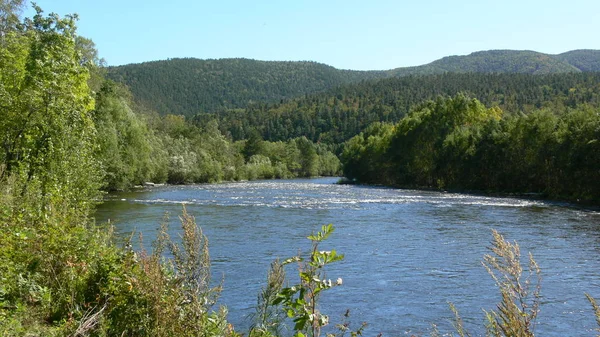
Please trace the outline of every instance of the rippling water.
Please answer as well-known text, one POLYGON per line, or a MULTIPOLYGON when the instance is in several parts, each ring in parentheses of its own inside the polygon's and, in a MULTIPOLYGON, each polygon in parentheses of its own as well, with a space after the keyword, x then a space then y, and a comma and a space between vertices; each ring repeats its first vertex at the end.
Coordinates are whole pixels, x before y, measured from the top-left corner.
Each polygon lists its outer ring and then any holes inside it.
POLYGON ((184 204, 209 238, 214 280, 225 279, 221 302, 228 307, 231 320, 240 332, 250 325, 245 317, 253 311, 257 295, 264 283, 270 262, 275 259, 293 256, 300 250, 307 251, 311 243, 304 238, 323 224, 334 223, 336 231, 324 246, 345 254, 345 260, 329 269, 328 276, 333 279, 343 277, 344 285, 323 293, 323 309, 335 324, 347 309, 351 309, 351 319, 357 326, 365 320, 369 324, 366 335, 397 336, 428 333, 434 322, 443 333, 451 331, 449 302, 454 303, 461 313, 468 329, 475 335, 483 334, 484 316, 482 309, 494 309, 499 297, 493 282, 481 264, 482 256, 490 251, 491 229, 496 229, 511 241, 518 241, 523 255, 530 250, 542 269, 542 305, 536 330, 538 336, 563 336, 594 335, 594 315, 584 293, 600 298, 600 212, 560 204, 529 200, 334 184, 337 178, 246 182, 185 186, 157 187, 142 191, 110 195, 97 212, 98 221, 112 220, 120 233, 143 232, 146 244, 152 241, 164 213, 169 212, 174 226, 184 204))

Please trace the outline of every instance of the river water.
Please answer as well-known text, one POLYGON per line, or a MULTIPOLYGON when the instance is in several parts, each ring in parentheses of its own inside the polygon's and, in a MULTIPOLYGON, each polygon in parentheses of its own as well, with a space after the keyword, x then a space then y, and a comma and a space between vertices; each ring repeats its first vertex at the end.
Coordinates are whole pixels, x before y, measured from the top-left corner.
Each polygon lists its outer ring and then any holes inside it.
MULTIPOLYGON (((340 322, 343 314, 350 308, 352 325, 357 328, 362 321, 369 323, 364 335, 373 336, 381 333, 385 336, 428 335, 434 323, 442 333, 450 332, 452 315, 447 302, 454 303, 472 335, 484 335, 485 311, 494 309, 501 297, 481 263, 483 255, 488 253, 494 228, 509 240, 519 242, 525 265, 527 252, 531 252, 542 270, 542 303, 535 331, 538 336, 594 336, 596 325, 592 309, 584 295, 588 293, 600 300, 600 212, 565 204, 519 199, 336 184, 336 178, 308 179, 155 187, 141 191, 113 194, 98 208, 97 221, 103 222, 109 219, 123 236, 135 231, 142 233, 147 247, 153 239, 165 212, 170 212, 174 229, 184 204, 209 238, 213 280, 224 280, 220 303, 228 307, 230 320, 238 331, 244 332, 251 323, 246 316, 254 311, 257 295, 265 283, 269 264, 276 258, 284 259, 311 248, 306 236, 331 222, 337 228, 321 249, 335 249, 346 256, 344 261, 331 265, 326 274, 332 279, 343 278, 343 285, 324 292, 322 296, 322 312, 329 314, 332 323, 340 322)), ((297 282, 293 269, 288 269, 288 277, 297 282)))

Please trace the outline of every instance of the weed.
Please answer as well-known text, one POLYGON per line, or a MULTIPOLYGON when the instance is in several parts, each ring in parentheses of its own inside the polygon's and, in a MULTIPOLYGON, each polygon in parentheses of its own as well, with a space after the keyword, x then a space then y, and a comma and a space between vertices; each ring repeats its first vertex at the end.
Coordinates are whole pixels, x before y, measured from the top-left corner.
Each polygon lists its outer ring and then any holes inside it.
POLYGON ((523 269, 520 262, 520 250, 518 244, 506 241, 503 236, 494 230, 491 250, 493 254, 485 254, 483 264, 495 282, 500 292, 502 299, 497 306, 497 310, 486 312, 488 335, 495 336, 530 337, 534 336, 535 324, 540 305, 540 294, 541 274, 540 269, 530 253, 528 275, 523 279, 523 269))

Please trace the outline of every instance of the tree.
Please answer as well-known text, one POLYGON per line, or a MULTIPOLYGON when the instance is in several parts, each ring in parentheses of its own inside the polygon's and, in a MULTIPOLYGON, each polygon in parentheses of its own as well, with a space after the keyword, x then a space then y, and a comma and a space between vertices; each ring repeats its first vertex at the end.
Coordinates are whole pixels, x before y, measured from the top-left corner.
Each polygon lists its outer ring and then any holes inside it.
POLYGON ((347 178, 365 183, 380 183, 393 174, 389 170, 391 164, 388 159, 388 154, 390 143, 394 130, 394 126, 390 124, 380 123, 374 123, 368 127, 362 132, 345 143, 344 149, 341 156, 344 164, 344 173, 347 178))
POLYGON ((246 161, 248 161, 253 155, 262 154, 263 142, 262 137, 258 131, 254 129, 252 129, 249 134, 249 136, 245 144, 244 148, 242 152, 246 161))
POLYGON ((300 153, 300 171, 299 175, 303 177, 308 177, 317 176, 319 172, 319 157, 317 153, 313 143, 305 137, 300 137, 295 140, 296 145, 300 153))
POLYGON ((95 43, 90 39, 80 36, 75 36, 75 44, 79 59, 80 64, 86 67, 90 73, 90 77, 88 81, 88 85, 92 91, 96 92, 100 91, 104 81, 105 69, 105 60, 99 57, 98 54, 95 43))
POLYGON ((72 209, 86 213, 91 205, 90 201, 95 197, 102 177, 92 153, 96 134, 90 112, 95 105, 87 84, 89 70, 81 66, 75 46, 75 17, 69 16, 62 18, 54 14, 44 17, 40 8, 35 6, 37 13, 32 20, 25 20, 25 29, 21 32, 13 32, 7 35, 0 53, 0 91, 2 116, 0 124, 0 133, 2 148, 1 160, 5 177, 19 177, 22 195, 27 194, 29 187, 40 191, 42 199, 52 203, 63 202, 73 205, 72 209))
POLYGON ((97 155, 101 162, 106 173, 105 180, 105 188, 109 190, 121 190, 129 188, 136 184, 140 184, 151 179, 153 173, 150 156, 151 148, 149 141, 151 134, 146 125, 131 109, 126 98, 127 94, 122 92, 127 90, 114 82, 107 81, 97 96, 94 120, 98 134, 97 141, 97 155))
POLYGON ((19 24, 19 16, 24 6, 25 2, 24 0, 0 0, 0 37, 4 37, 10 31, 15 29, 19 24))
POLYGON ((391 154, 396 167, 397 181, 402 184, 411 184, 428 187, 444 188, 448 176, 452 182, 457 168, 450 166, 460 160, 447 157, 457 155, 455 149, 462 153, 467 150, 473 154, 473 144, 468 138, 478 134, 476 129, 490 120, 499 120, 503 112, 498 108, 487 109, 478 100, 469 98, 462 93, 450 98, 439 97, 436 101, 428 101, 419 106, 398 124, 396 131, 391 141, 391 154))

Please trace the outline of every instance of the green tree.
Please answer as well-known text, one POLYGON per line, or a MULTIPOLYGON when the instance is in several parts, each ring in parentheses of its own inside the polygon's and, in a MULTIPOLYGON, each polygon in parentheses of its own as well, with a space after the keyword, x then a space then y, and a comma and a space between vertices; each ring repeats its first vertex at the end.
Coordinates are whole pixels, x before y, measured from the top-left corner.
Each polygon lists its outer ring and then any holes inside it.
POLYGON ((300 167, 299 176, 308 177, 317 176, 319 172, 319 157, 317 153, 313 143, 305 137, 301 137, 296 139, 295 138, 295 143, 300 153, 300 167))
POLYGON ((126 99, 125 89, 112 82, 106 82, 97 97, 94 119, 98 134, 98 144, 97 153, 106 173, 105 180, 106 188, 110 190, 121 190, 126 189, 149 180, 154 176, 150 157, 151 147, 148 137, 150 133, 145 124, 131 109, 126 99))
POLYGON ((383 178, 391 176, 390 167, 391 164, 388 159, 388 154, 390 143, 394 130, 394 126, 390 124, 380 123, 374 123, 358 135, 350 139, 345 145, 341 157, 344 164, 344 174, 347 178, 365 183, 381 183, 383 178))
POLYGON ((102 246, 106 257, 114 252, 104 241, 105 237, 89 226, 88 217, 100 195, 102 172, 94 155, 96 132, 91 114, 94 104, 87 82, 89 77, 87 69, 81 65, 75 45, 75 17, 43 16, 40 7, 35 7, 37 14, 31 19, 26 19, 21 29, 4 34, 0 51, 0 142, 2 146, 0 157, 0 231, 0 266, 2 297, 8 301, 11 314, 18 315, 24 306, 30 318, 44 317, 38 321, 59 325, 66 325, 67 316, 77 320, 84 315, 82 304, 86 299, 85 285, 89 270, 80 267, 92 265, 93 257, 102 246), (32 290, 35 296, 28 295, 25 289, 32 290))
POLYGON ((256 130, 254 129, 250 131, 243 150, 242 152, 247 162, 253 155, 262 154, 263 146, 263 140, 261 134, 256 130))
POLYGON ((2 48, 0 94, 2 98, 2 121, 0 125, 3 148, 2 158, 5 174, 19 176, 23 184, 22 193, 26 193, 28 186, 38 186, 42 197, 48 199, 59 198, 89 210, 89 201, 95 197, 101 176, 92 153, 96 134, 90 112, 94 105, 87 83, 88 70, 80 64, 75 46, 75 17, 61 18, 54 14, 44 17, 40 8, 36 7, 37 13, 32 20, 27 20, 25 32, 12 34, 5 40, 6 48, 2 48))
POLYGON ((90 76, 88 81, 88 85, 93 92, 99 92, 101 89, 104 82, 105 70, 105 60, 99 57, 98 54, 95 43, 90 39, 78 35, 75 38, 75 44, 79 59, 80 64, 84 66, 88 69, 90 76))
POLYGON ((24 0, 0 0, 0 37, 4 38, 8 33, 16 28, 19 24, 19 16, 24 6, 25 2, 24 0))
POLYGON ((497 108, 488 109, 476 99, 470 99, 462 93, 452 98, 439 98, 435 101, 426 102, 418 107, 399 123, 391 143, 392 158, 397 166, 396 171, 398 181, 402 184, 411 184, 427 187, 445 187, 448 172, 454 175, 455 168, 448 166, 451 161, 444 157, 452 152, 451 148, 459 146, 470 146, 462 140, 467 140, 476 128, 489 120, 499 120, 503 112, 497 108))

